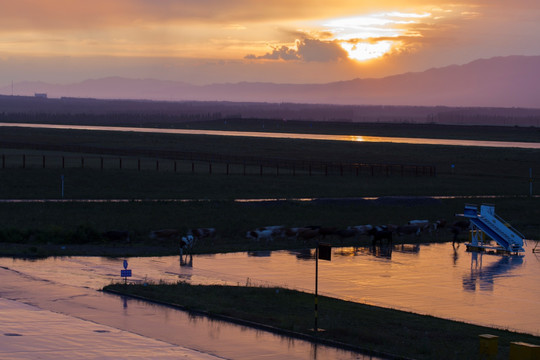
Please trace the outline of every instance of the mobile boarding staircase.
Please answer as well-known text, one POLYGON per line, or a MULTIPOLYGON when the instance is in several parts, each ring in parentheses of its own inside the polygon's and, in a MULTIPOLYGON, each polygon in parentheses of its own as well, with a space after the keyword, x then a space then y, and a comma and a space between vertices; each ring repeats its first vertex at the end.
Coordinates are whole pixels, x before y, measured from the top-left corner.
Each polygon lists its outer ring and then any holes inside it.
POLYGON ((470 219, 471 229, 471 243, 467 244, 467 248, 471 250, 484 251, 489 250, 501 253, 513 253, 524 252, 523 246, 524 242, 524 236, 501 218, 495 214, 494 205, 482 204, 479 212, 477 205, 466 204, 464 212, 461 216, 470 219), (485 237, 484 234, 496 242, 500 247, 489 246, 484 244, 485 237))

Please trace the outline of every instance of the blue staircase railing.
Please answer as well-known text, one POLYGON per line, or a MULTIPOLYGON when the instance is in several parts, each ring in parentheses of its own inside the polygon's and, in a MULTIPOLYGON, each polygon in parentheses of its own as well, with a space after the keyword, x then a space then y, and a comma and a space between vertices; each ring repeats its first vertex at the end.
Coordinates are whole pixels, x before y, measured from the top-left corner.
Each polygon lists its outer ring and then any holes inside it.
MULTIPOLYGON (((511 226, 504 220, 495 214, 493 205, 483 204, 479 214, 477 205, 466 204, 463 216, 470 219, 473 226, 485 233, 488 237, 492 239, 508 252, 519 252, 524 251, 523 244, 524 236, 518 231, 511 226)), ((483 244, 479 245, 473 242, 473 246, 484 247, 483 244)))

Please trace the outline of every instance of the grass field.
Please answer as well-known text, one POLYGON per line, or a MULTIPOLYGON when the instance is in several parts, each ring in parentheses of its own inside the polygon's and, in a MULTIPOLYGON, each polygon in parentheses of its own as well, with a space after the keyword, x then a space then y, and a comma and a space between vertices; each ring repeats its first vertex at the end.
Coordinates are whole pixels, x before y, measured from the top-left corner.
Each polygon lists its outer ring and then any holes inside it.
MULTIPOLYGON (((177 239, 157 243, 148 237, 151 230, 172 228, 184 233, 190 228, 213 227, 218 231, 216 237, 197 244, 193 252, 201 253, 314 247, 314 243, 285 240, 257 243, 245 238, 246 231, 257 227, 271 225, 298 226, 315 225, 337 227, 366 224, 402 224, 412 219, 447 220, 451 223, 467 203, 494 203, 498 214, 529 238, 540 239, 540 197, 529 197, 529 169, 533 169, 533 179, 540 175, 540 150, 486 148, 296 140, 239 138, 123 133, 104 133, 4 128, 0 150, 11 163, 0 170, 0 199, 61 199, 61 176, 64 180, 64 202, 0 202, 0 256, 98 255, 103 256, 133 256, 178 254, 177 239), (239 169, 227 175, 223 163, 215 162, 211 172, 191 173, 192 161, 178 161, 178 172, 170 170, 176 154, 190 151, 212 155, 243 156, 313 161, 432 165, 437 169, 436 176, 379 172, 375 173, 315 174, 267 169, 262 176, 255 167, 245 177, 239 169), (109 230, 128 230, 131 238, 130 243, 105 240, 101 233, 109 230), (103 170, 99 165, 80 167, 80 156, 106 157, 103 170), (293 199, 315 197, 320 201, 239 202, 234 199, 293 199), (63 156, 75 160, 65 168, 50 162, 63 156), (146 163, 140 171, 133 166, 141 156, 146 163), (25 167, 20 166, 21 155, 27 155, 25 167), (377 197, 371 200, 350 200, 358 197, 377 197), (43 169, 42 158, 48 156, 47 166, 43 169), (436 195, 449 197, 442 199, 428 198, 436 195), (159 172, 154 166, 157 159, 160 163, 159 172), (99 200, 95 202, 79 201, 85 199, 99 200)), ((507 357, 509 341, 537 341, 538 338, 324 298, 319 303, 329 312, 321 312, 321 325, 327 329, 322 336, 365 348, 420 358, 476 359, 479 333, 490 332, 501 336, 500 354, 507 357)), ((121 291, 213 313, 235 317, 301 332, 312 326, 312 307, 304 308, 309 295, 282 289, 200 288, 180 284, 175 287, 157 286, 115 288, 121 291), (200 305, 201 298, 231 300, 235 305, 216 308, 217 304, 200 305), (254 299, 239 307, 238 299, 254 299), (196 307, 188 296, 198 300, 196 307)), ((410 136, 495 140, 538 141, 538 129, 419 125, 288 123, 266 121, 264 130, 333 133, 361 132, 365 135, 410 136)), ((240 122, 186 124, 191 128, 222 128, 238 130, 254 130, 261 127, 261 122, 240 122)), ((394 243, 452 241, 451 233, 444 229, 436 233, 396 238, 394 243)), ((335 246, 367 245, 370 239, 365 236, 358 239, 325 239, 335 246)), ((209 166, 202 161, 197 166, 209 166)))
MULTIPOLYGON (((101 233, 111 230, 128 230, 131 235, 131 244, 118 244, 134 248, 154 245, 159 253, 177 254, 178 249, 176 240, 157 242, 149 240, 150 230, 174 228, 185 234, 190 228, 203 227, 215 227, 218 235, 209 241, 200 242, 195 249, 196 253, 271 249, 304 247, 305 243, 285 240, 268 244, 255 242, 245 239, 246 231, 259 227, 278 224, 293 227, 312 225, 343 228, 363 224, 403 224, 412 219, 446 220, 453 221, 455 214, 463 211, 464 199, 427 200, 389 197, 374 201, 334 201, 243 203, 228 201, 178 202, 167 201, 157 202, 85 203, 0 203, 0 212, 4 214, 0 223, 0 241, 18 244, 49 245, 53 244, 84 245, 97 244, 103 246, 107 244, 101 233)), ((540 209, 537 198, 507 198, 501 199, 476 199, 495 203, 497 213, 531 239, 540 239, 540 209)), ((420 237, 395 237, 395 242, 407 242, 452 241, 452 235, 446 228, 436 233, 424 234, 420 237)), ((348 239, 343 245, 367 244, 368 237, 357 240, 348 239)), ((343 244, 339 238, 327 239, 337 245, 343 244)))
MULTIPOLYGON (((0 199, 61 199, 61 177, 64 176, 64 199, 123 199, 129 202, 0 203, 0 235, 4 241, 17 244, 34 243, 41 245, 76 242, 83 244, 105 245, 101 233, 110 230, 129 230, 134 244, 147 245, 149 231, 162 228, 174 228, 183 232, 196 227, 215 227, 219 234, 210 245, 199 247, 198 252, 215 251, 235 251, 256 247, 291 247, 299 244, 254 244, 244 239, 246 231, 260 226, 275 225, 295 226, 316 225, 341 227, 363 224, 401 224, 411 219, 453 220, 467 202, 488 202, 496 204, 496 212, 530 238, 540 238, 539 198, 529 198, 529 169, 533 169, 533 179, 539 176, 540 150, 484 148, 298 140, 242 138, 55 130, 4 128, 0 152, 13 162, 0 170, 0 199), (226 175, 225 164, 217 162, 207 172, 208 164, 196 163, 202 171, 191 174, 192 161, 178 161, 178 172, 171 171, 174 158, 160 158, 158 170, 151 155, 157 151, 169 153, 192 151, 218 155, 245 156, 311 161, 428 164, 437 167, 436 176, 396 172, 324 173, 293 172, 289 169, 265 169, 262 177, 257 166, 244 176, 240 168, 226 175), (421 201, 366 201, 238 203, 233 199, 260 199, 461 196, 478 196, 474 199, 445 199, 429 203, 421 201), (94 156, 94 166, 87 160, 83 169, 80 165, 80 156, 94 156), (75 160, 63 169, 58 160, 63 156, 75 160), (146 155, 141 171, 134 167, 142 153, 146 155), (94 152, 77 152, 77 147, 91 148, 94 152), (52 145, 65 151, 40 149, 52 145), (25 154, 26 167, 17 164, 25 154), (105 157, 103 170, 96 160, 105 157), (123 151, 120 170, 118 151, 123 151), (43 155, 47 156, 47 166, 43 168, 43 155), (183 199, 204 201, 179 202, 183 199), (507 198, 491 198, 502 194, 507 198)), ((406 136, 415 132, 426 137, 460 136, 472 130, 466 127, 424 125, 350 124, 317 124, 316 129, 331 132, 346 132, 360 125, 374 134, 386 132, 393 136, 406 136)), ((485 127, 477 135, 483 139, 517 139, 526 132, 533 133, 536 129, 485 127)), ((157 253, 176 251, 176 244, 151 244, 157 253)), ((427 235, 421 240, 440 241, 452 239, 448 231, 436 235, 427 235)), ((249 130, 251 125, 244 121, 227 125, 249 130)), ((295 131, 306 130, 306 123, 297 123, 295 131)), ((213 123, 203 122, 189 127, 208 127, 213 123)))
MULTIPOLYGON (((447 320, 395 310, 382 308, 320 296, 319 301, 319 312, 318 327, 325 329, 317 335, 320 339, 336 341, 363 349, 415 359, 478 359, 479 335, 485 333, 499 336, 498 359, 508 359, 510 342, 518 341, 538 344, 540 339, 534 336, 447 320)), ((314 318, 313 307, 313 294, 278 288, 247 287, 241 286, 208 286, 179 283, 171 285, 160 284, 132 285, 115 284, 104 287, 106 291, 112 291, 179 306, 183 309, 248 321, 299 334, 313 335, 314 318)))

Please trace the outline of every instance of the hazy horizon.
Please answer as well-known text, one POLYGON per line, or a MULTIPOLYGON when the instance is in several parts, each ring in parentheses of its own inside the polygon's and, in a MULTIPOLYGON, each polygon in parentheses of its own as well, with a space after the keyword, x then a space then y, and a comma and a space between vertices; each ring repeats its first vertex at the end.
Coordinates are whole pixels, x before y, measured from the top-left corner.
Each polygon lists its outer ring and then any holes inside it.
POLYGON ((508 56, 474 61, 464 65, 456 65, 432 69, 422 72, 408 73, 377 79, 360 79, 322 84, 284 84, 265 82, 239 82, 219 83, 201 86, 173 80, 137 79, 118 77, 108 77, 64 85, 52 84, 41 82, 22 82, 0 88, 0 94, 11 95, 33 96, 37 93, 44 93, 51 98, 74 97, 82 98, 178 101, 217 101, 359 105, 438 106, 451 106, 540 108, 540 74, 537 70, 540 66, 540 56, 508 56))

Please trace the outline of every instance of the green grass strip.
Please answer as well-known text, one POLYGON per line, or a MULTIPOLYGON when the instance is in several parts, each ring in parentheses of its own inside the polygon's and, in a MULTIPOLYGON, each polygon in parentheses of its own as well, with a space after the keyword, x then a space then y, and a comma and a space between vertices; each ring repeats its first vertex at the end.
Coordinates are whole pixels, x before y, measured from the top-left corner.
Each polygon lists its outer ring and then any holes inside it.
MULTIPOLYGON (((318 333, 318 338, 324 341, 331 341, 377 353, 392 354, 398 357, 421 359, 478 359, 479 335, 488 333, 499 337, 499 359, 508 358, 510 342, 519 341, 540 345, 540 338, 535 336, 448 320, 396 310, 372 306, 323 296, 319 296, 319 313, 318 326, 325 330, 318 333)), ((313 335, 314 319, 314 295, 289 289, 260 287, 208 285, 192 285, 180 282, 176 284, 113 284, 106 286, 103 290, 134 296, 220 317, 232 318, 263 325, 293 334, 313 335)))

